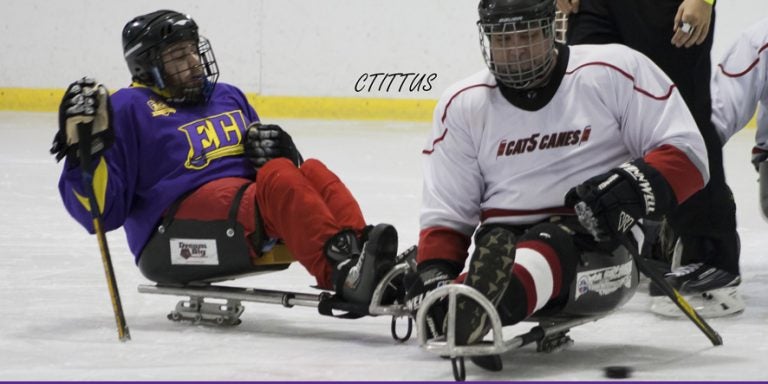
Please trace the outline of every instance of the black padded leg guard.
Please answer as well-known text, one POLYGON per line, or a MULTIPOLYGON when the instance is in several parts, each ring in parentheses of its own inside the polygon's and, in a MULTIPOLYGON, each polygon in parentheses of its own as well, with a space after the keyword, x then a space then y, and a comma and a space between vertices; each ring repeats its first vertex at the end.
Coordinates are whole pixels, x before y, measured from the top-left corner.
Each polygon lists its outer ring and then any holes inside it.
MULTIPOLYGON (((556 312, 567 302, 570 286, 576 270, 581 247, 577 245, 575 239, 583 240, 584 244, 592 244, 591 235, 581 234, 576 233, 568 223, 542 223, 531 228, 518 240, 518 249, 524 248, 528 245, 534 245, 539 242, 552 249, 556 255, 560 264, 561 288, 559 294, 554 298, 543 308, 538 312, 556 312)), ((510 284, 505 295, 498 306, 499 314, 504 325, 510 325, 515 324, 525 319, 530 315, 527 311, 528 306, 526 290, 535 288, 526 286, 513 274, 510 284)))

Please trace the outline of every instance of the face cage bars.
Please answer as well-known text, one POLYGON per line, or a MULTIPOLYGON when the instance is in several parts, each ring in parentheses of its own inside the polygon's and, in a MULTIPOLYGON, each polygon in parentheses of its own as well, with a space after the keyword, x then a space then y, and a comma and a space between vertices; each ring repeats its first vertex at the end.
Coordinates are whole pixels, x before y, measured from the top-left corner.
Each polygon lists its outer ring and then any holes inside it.
POLYGON ((525 89, 532 88, 541 83, 543 77, 552 67, 554 60, 554 27, 553 20, 549 18, 511 22, 483 23, 478 20, 479 37, 484 59, 488 67, 499 82, 511 88, 518 89, 525 89), (536 31, 541 31, 540 37, 536 31))
POLYGON ((562 44, 566 44, 566 34, 568 23, 568 16, 560 11, 556 11, 555 22, 555 41, 562 44))
MULTIPOLYGON (((177 86, 172 86, 167 83, 168 78, 179 74, 180 72, 170 74, 164 73, 165 88, 170 92, 170 101, 180 103, 192 103, 207 102, 219 77, 219 72, 214 53, 208 39, 200 35, 197 47, 197 51, 200 63, 197 65, 186 69, 185 71, 194 71, 202 67, 204 79, 202 83, 198 86, 191 87, 177 86)), ((164 68, 164 63, 160 60, 159 68, 164 68)))

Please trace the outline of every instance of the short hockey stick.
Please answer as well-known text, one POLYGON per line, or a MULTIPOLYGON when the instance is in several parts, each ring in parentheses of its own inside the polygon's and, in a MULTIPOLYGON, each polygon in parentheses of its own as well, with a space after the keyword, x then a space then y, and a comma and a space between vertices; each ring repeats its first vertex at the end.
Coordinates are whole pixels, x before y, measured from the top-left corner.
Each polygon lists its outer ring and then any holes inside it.
MULTIPOLYGON (((618 237, 623 245, 628 249, 640 271, 651 279, 676 305, 706 336, 715 347, 723 344, 721 336, 708 324, 673 286, 666 280, 662 274, 649 265, 640 253, 638 245, 633 244, 627 235, 623 235, 619 234, 618 237)), ((641 236, 634 236, 638 239, 642 239, 642 227, 636 223, 630 232, 641 231, 641 236)), ((642 242, 638 240, 638 243, 642 242)))
POLYGON ((109 251, 106 237, 103 228, 101 214, 95 195, 93 184, 93 171, 91 168, 91 141, 92 123, 79 123, 77 127, 79 140, 80 144, 78 150, 81 164, 82 180, 84 190, 89 201, 94 230, 98 241, 101 254, 114 314, 117 326, 119 340, 123 342, 130 340, 130 333, 125 319, 109 251))

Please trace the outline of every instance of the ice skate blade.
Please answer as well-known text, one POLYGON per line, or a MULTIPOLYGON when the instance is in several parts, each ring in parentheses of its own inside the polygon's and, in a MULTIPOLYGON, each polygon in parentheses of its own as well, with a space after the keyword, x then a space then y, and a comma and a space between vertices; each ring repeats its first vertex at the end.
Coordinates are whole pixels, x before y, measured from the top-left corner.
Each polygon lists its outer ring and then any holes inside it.
MULTIPOLYGON (((745 304, 739 292, 737 287, 727 287, 696 294, 683 296, 689 303, 699 314, 703 318, 717 318, 731 316, 743 312, 745 308, 745 304)), ((660 316, 672 318, 684 318, 685 314, 666 296, 651 297, 651 302, 650 311, 660 316)))

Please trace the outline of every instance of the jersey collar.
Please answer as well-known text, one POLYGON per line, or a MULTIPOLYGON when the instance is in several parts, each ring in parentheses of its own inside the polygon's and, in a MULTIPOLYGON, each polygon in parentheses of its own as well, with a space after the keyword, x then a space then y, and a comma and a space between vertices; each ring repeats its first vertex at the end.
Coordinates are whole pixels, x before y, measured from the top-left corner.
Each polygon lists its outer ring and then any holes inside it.
POLYGON ((566 71, 569 58, 569 49, 567 45, 556 43, 558 51, 558 57, 552 72, 550 80, 547 84, 541 87, 528 90, 517 90, 507 87, 500 83, 498 85, 501 92, 505 99, 518 108, 529 111, 536 111, 542 108, 551 101, 560 85, 566 71))

